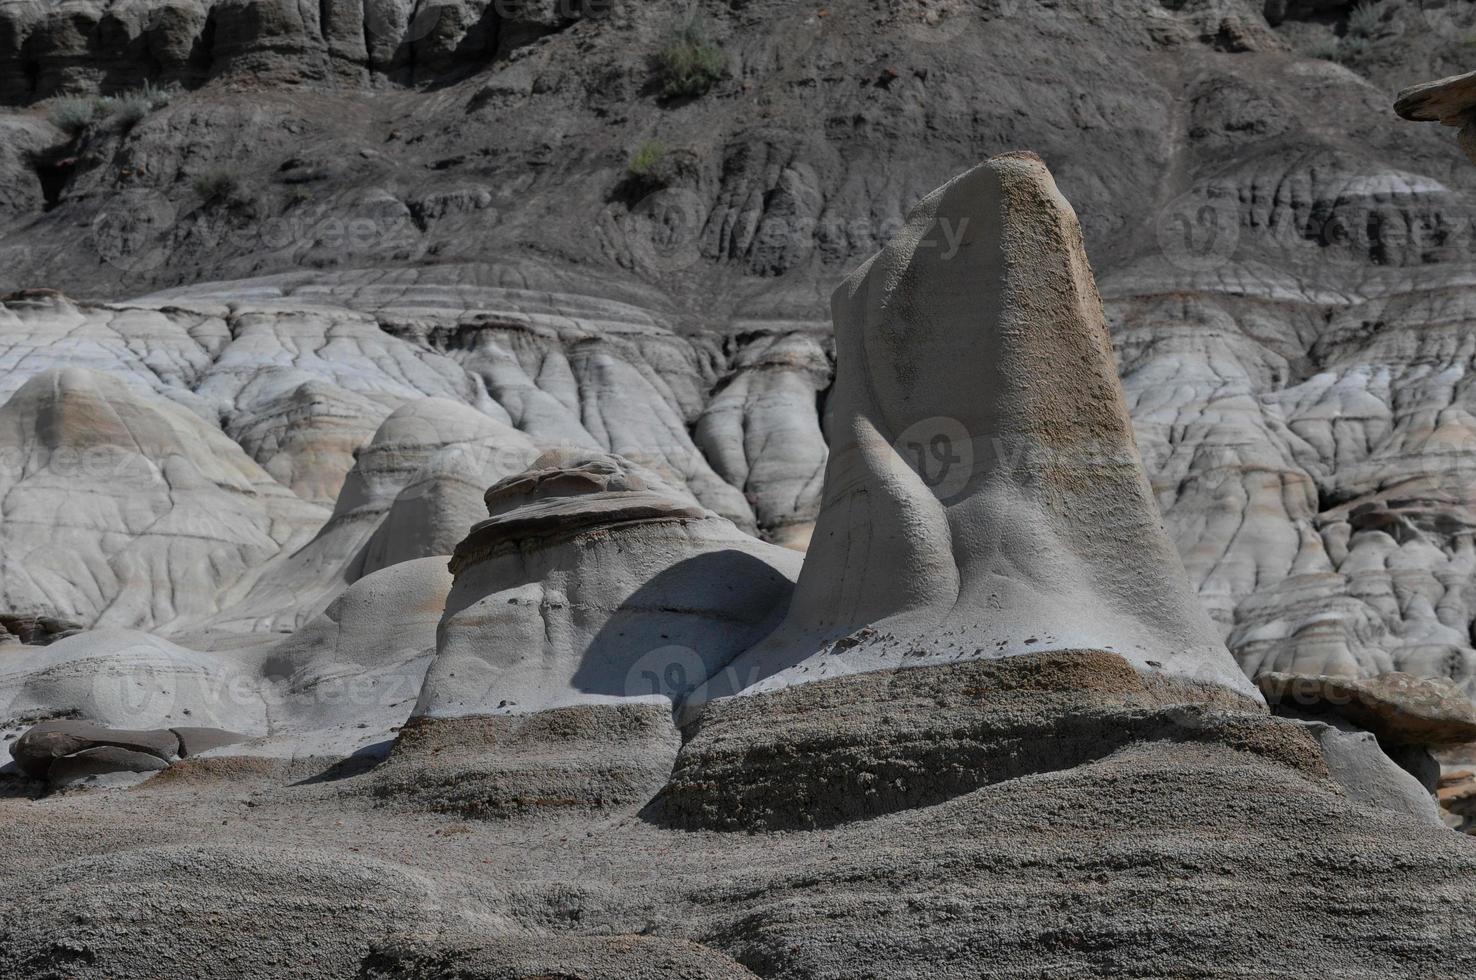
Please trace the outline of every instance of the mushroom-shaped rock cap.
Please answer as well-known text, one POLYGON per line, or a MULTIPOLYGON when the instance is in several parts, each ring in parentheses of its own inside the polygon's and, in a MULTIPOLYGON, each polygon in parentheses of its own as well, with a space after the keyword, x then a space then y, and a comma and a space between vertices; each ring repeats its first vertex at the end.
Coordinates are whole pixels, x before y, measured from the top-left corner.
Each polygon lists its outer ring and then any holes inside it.
POLYGON ((822 508, 787 620, 773 635, 741 656, 697 697, 766 690, 848 673, 1057 650, 1094 649, 1117 653, 1142 672, 1169 674, 1235 690, 1258 708, 1262 699, 1236 665, 1197 599, 1164 529, 1133 440, 1105 321, 1076 217, 1041 160, 1030 153, 992 158, 934 191, 912 210, 901 233, 839 286, 832 299, 838 371, 830 403, 828 460, 822 508))
POLYGON ((1403 118, 1415 121, 1438 121, 1446 126, 1459 127, 1458 142, 1466 156, 1476 163, 1476 72, 1416 85, 1400 93, 1395 104, 1395 111, 1403 118))
POLYGON ((542 453, 526 471, 499 481, 488 489, 484 497, 490 518, 477 524, 457 548, 451 566, 454 573, 502 544, 524 539, 554 537, 597 526, 659 520, 694 520, 712 516, 689 497, 664 484, 656 475, 619 456, 580 449, 557 449, 542 453))
POLYGON ((1457 126, 1466 124, 1465 114, 1476 107, 1476 71, 1416 85, 1399 92, 1394 109, 1403 118, 1414 121, 1438 121, 1446 125, 1457 126))

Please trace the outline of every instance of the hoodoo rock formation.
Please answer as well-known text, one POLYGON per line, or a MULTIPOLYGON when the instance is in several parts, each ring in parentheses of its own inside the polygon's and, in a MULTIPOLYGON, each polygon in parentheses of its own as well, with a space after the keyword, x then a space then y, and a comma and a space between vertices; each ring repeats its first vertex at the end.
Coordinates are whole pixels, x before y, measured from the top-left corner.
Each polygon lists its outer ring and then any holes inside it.
POLYGON ((1163 524, 1137 454, 1101 306, 1074 213, 1038 156, 1018 154, 994 158, 937 189, 912 210, 900 235, 844 282, 833 297, 838 374, 829 405, 830 455, 821 510, 787 620, 771 637, 742 655, 703 693, 759 692, 856 672, 1065 650, 1114 652, 1142 672, 1220 686, 1261 701, 1234 662, 1194 594, 1163 524))
POLYGON ((784 623, 684 700, 690 735, 652 816, 686 825, 764 828, 822 825, 924 804, 1022 774, 1077 765, 1137 740, 1216 741, 1239 736, 1273 755, 1284 737, 1200 606, 1164 529, 1135 448, 1101 308, 1075 215, 1037 155, 1020 153, 991 158, 923 198, 895 239, 839 286, 833 298, 838 375, 828 408, 831 453, 815 532, 784 623))
POLYGON ((421 694, 417 716, 436 717, 481 714, 520 714, 569 705, 648 701, 670 706, 771 630, 786 608, 802 556, 793 551, 758 541, 663 483, 655 474, 616 456, 560 449, 541 456, 528 471, 495 484, 485 493, 489 518, 477 524, 456 549, 451 565, 455 578, 439 630, 437 654, 421 694))
POLYGON ((478 815, 519 813, 554 798, 564 807, 639 806, 656 794, 669 776, 681 739, 673 723, 673 705, 775 626, 787 605, 802 556, 791 550, 756 540, 637 464, 613 455, 556 449, 539 457, 527 471, 494 484, 484 495, 488 514, 456 548, 450 563, 454 578, 436 634, 436 650, 412 716, 376 782, 376 793, 387 799, 478 815))

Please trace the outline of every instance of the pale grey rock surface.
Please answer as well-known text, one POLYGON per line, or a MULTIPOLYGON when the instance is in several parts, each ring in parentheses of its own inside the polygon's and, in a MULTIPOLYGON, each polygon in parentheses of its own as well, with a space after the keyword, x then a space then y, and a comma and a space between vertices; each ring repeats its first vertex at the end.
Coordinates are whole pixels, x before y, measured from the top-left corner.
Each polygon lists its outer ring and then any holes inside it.
POLYGON ((74 366, 33 374, 0 409, 0 492, 5 502, 0 522, 5 548, 0 563, 0 592, 8 612, 52 615, 90 625, 133 628, 196 624, 218 612, 227 593, 254 581, 269 558, 304 542, 322 520, 323 511, 282 487, 215 426, 176 403, 97 371, 74 366))
POLYGON ((249 753, 347 755, 371 743, 386 740, 410 715, 436 647, 437 628, 452 581, 445 555, 404 561, 359 578, 320 613, 287 638, 271 647, 261 664, 271 737, 244 749, 249 753))
POLYGON ((0 723, 8 733, 19 735, 32 721, 49 718, 75 718, 116 729, 151 729, 201 725, 253 735, 267 733, 267 714, 259 683, 248 666, 232 655, 191 650, 154 635, 131 630, 99 629, 80 633, 43 647, 23 647, 0 658, 0 723))
POLYGON ((509 474, 521 471, 537 452, 523 434, 463 404, 446 399, 426 398, 406 403, 384 420, 366 445, 359 450, 330 516, 313 538, 297 549, 282 551, 270 561, 253 588, 210 624, 218 629, 251 632, 267 629, 294 629, 334 600, 347 586, 366 575, 404 561, 450 553, 482 510, 481 497, 487 485, 509 474))
POLYGON ((1411 816, 1432 826, 1443 826, 1431 790, 1395 762, 1382 749, 1374 733, 1317 721, 1306 721, 1308 728, 1317 737, 1330 772, 1350 798, 1366 805, 1384 808, 1411 816))
POLYGON ((743 491, 752 504, 757 526, 767 539, 804 551, 820 506, 824 463, 827 451, 816 408, 819 395, 830 386, 831 364, 824 344, 816 337, 796 333, 764 337, 742 348, 730 368, 731 376, 714 391, 696 424, 695 439, 722 479, 743 491))
MULTIPOLYGON (((164 761, 226 749, 226 755, 341 758, 386 742, 410 716, 437 645, 437 629, 452 582, 445 555, 404 561, 359 578, 291 635, 271 644, 223 645, 213 652, 191 649, 143 632, 101 629, 85 631, 45 646, 9 650, 0 666, 0 729, 19 744, 55 725, 113 730, 125 736, 147 728, 174 747, 172 755, 156 752, 164 761), (84 718, 29 727, 30 720, 84 718), (236 733, 227 741, 213 737, 211 730, 236 733)), ((139 748, 115 737, 109 747, 139 748)), ((100 762, 88 771, 106 771, 100 762)))

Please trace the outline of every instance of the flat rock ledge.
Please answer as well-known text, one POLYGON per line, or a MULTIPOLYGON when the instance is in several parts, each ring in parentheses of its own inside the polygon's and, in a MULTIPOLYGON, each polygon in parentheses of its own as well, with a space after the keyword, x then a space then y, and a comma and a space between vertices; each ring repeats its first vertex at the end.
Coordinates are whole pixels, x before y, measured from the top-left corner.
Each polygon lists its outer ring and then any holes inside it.
POLYGON ((1411 121, 1437 121, 1444 125, 1459 128, 1458 143, 1467 156, 1476 162, 1476 110, 1476 71, 1416 85, 1400 92, 1396 100, 1395 109, 1400 116, 1411 121))
POLYGON ((152 773, 166 769, 175 762, 209 750, 246 741, 248 736, 216 728, 188 727, 141 730, 112 729, 78 720, 55 720, 35 724, 10 745, 10 753, 18 768, 30 779, 48 782, 54 789, 90 778, 125 773, 152 773))
POLYGON ((455 574, 505 548, 559 540, 592 529, 644 523, 700 520, 710 515, 699 506, 676 498, 668 488, 653 486, 630 466, 612 458, 586 458, 587 454, 555 449, 539 457, 526 472, 505 479, 491 486, 483 496, 490 516, 477 524, 456 548, 449 568, 455 574))
POLYGON ((383 805, 454 814, 474 819, 545 815, 554 811, 638 807, 656 795, 670 774, 681 740, 667 705, 643 703, 560 707, 526 715, 477 715, 448 718, 415 718, 405 724, 385 763, 375 771, 370 794, 383 805))
POLYGON ((1270 703, 1307 712, 1331 714, 1373 733, 1388 746, 1450 746, 1476 741, 1476 707, 1462 689, 1449 681, 1421 678, 1401 672, 1390 672, 1369 678, 1269 672, 1258 676, 1255 681, 1270 703))
POLYGON ((1476 71, 1415 85, 1400 92, 1396 99, 1395 110, 1403 118, 1413 121, 1437 121, 1452 126, 1465 124, 1464 115, 1476 106, 1476 71))
POLYGON ((1315 737, 1295 724, 1268 716, 1264 706, 1223 686, 1139 673, 1116 654, 1081 649, 862 674, 797 686, 775 693, 708 702, 684 732, 686 739, 669 782, 644 814, 654 822, 690 829, 765 830, 820 828, 934 804, 1007 779, 1076 767, 1105 757, 1133 743, 1160 741, 1222 744, 1271 759, 1316 780, 1332 780, 1315 737))

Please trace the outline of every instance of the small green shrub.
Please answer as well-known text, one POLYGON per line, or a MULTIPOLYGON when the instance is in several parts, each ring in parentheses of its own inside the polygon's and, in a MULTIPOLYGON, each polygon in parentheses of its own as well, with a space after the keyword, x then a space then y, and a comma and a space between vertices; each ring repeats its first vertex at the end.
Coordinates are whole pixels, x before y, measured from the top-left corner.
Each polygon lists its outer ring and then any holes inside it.
POLYGON ((688 98, 703 95, 725 76, 727 69, 727 58, 721 48, 709 38, 705 30, 696 20, 692 20, 668 36, 654 57, 655 70, 662 94, 669 98, 688 98))
POLYGON ((1331 36, 1320 40, 1306 49, 1304 53, 1311 58, 1330 61, 1338 61, 1341 47, 1340 41, 1337 37, 1331 36))
POLYGON ((1352 8, 1348 18, 1347 27, 1347 36, 1351 38, 1358 38, 1362 39, 1371 38, 1378 29, 1383 13, 1382 3, 1364 0, 1352 8))
POLYGON ((197 176, 193 179, 193 188, 206 206, 221 205, 236 206, 245 201, 241 179, 234 171, 223 169, 216 169, 197 176))
POLYGON ((108 118, 125 130, 131 129, 145 118, 151 110, 147 104, 136 98, 125 96, 113 100, 108 112, 108 118))
POLYGON ((642 181, 656 181, 659 177, 661 166, 666 158, 667 150, 664 144, 654 139, 641 144, 631 156, 627 166, 627 172, 630 177, 642 181))
POLYGON ((1356 36, 1350 33, 1342 37, 1332 36, 1323 38, 1306 48, 1303 53, 1308 57, 1331 61, 1349 66, 1368 55, 1374 48, 1374 42, 1363 36, 1356 36))
POLYGON ((173 93, 146 82, 143 87, 123 94, 108 100, 107 111, 108 118, 125 129, 130 129, 151 113, 168 105, 173 93))
POLYGON ((1371 42, 1363 37, 1346 37, 1340 46, 1334 60, 1346 65, 1368 54, 1372 47, 1371 42))
POLYGON ((103 107, 103 100, 87 97, 71 97, 55 100, 49 109, 48 118, 53 125, 72 136, 78 136, 95 122, 103 107))
POLYGON ((169 104, 173 93, 146 82, 142 88, 114 96, 69 97, 56 100, 51 105, 48 116, 52 124, 75 137, 90 127, 105 120, 116 123, 126 129, 135 125, 150 113, 169 104))

